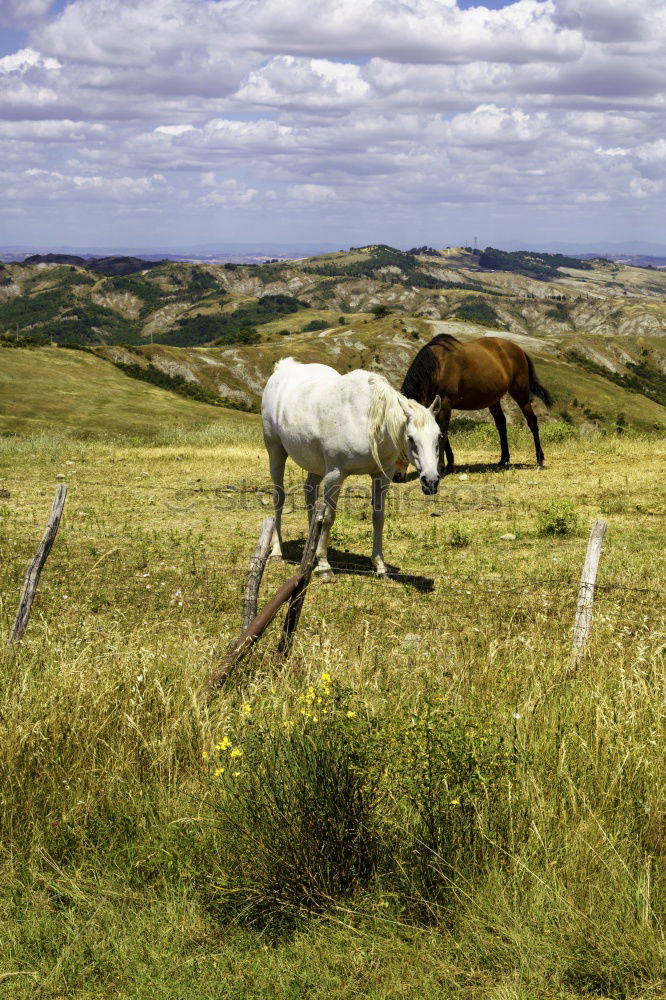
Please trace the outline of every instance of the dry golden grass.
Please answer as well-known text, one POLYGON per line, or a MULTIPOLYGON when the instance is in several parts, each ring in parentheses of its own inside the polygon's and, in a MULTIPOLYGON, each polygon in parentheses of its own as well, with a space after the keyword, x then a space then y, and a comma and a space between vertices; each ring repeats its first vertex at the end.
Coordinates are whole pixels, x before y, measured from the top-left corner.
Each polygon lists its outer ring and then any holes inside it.
MULTIPOLYGON (((663 996, 664 721, 664 438, 634 436, 549 439, 567 434, 561 424, 545 435, 546 470, 535 471, 528 435, 512 430, 515 467, 501 473, 488 466, 498 451, 494 433, 482 429, 454 441, 460 472, 444 481, 434 502, 414 486, 393 487, 385 534, 385 556, 401 575, 382 584, 369 573, 371 526, 368 501, 355 494, 344 499, 333 534, 334 584, 313 583, 308 593, 294 653, 286 664, 275 659, 276 631, 269 633, 210 709, 199 698, 200 687, 238 630, 245 570, 271 495, 257 419, 230 415, 230 423, 170 435, 150 446, 112 445, 55 435, 0 441, 0 483, 11 495, 0 500, 0 624, 4 636, 11 625, 24 569, 40 535, 60 473, 71 489, 61 530, 47 565, 23 647, 2 661, 0 803, 3 831, 0 978, 10 997, 448 997, 547 998, 663 996), (379 718, 410 718, 433 692, 455 711, 474 711, 520 746, 526 764, 514 794, 531 819, 509 851, 458 881, 453 909, 428 928, 408 917, 400 900, 379 886, 365 897, 340 902, 330 915, 273 944, 210 911, 211 876, 224 853, 209 820, 206 751, 250 703, 256 717, 294 708, 300 692, 327 672, 379 718), (589 526, 598 515, 609 519, 588 658, 576 674, 567 666, 575 597, 589 526), (538 514, 552 498, 572 500, 581 520, 580 533, 556 539, 538 535, 538 514), (471 539, 465 547, 450 544, 454 528, 471 539)), ((283 518, 289 558, 299 557, 306 516, 297 508, 283 518)), ((261 593, 270 593, 292 568, 271 562, 261 593)), ((303 475, 290 465, 287 483, 297 491, 303 475)))

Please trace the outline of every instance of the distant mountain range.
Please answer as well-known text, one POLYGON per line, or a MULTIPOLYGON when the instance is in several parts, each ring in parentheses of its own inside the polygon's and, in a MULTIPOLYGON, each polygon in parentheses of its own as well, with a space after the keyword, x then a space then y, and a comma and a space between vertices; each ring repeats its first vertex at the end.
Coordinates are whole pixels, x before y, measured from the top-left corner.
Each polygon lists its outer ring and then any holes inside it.
MULTIPOLYGON (((182 261, 193 260, 247 263, 260 263, 272 259, 297 259, 341 250, 340 245, 327 242, 316 243, 240 242, 200 243, 178 247, 94 246, 72 246, 64 245, 50 246, 30 244, 0 246, 0 261, 23 261, 26 256, 51 253, 68 254, 84 258, 133 257, 149 261, 165 260, 182 261)), ((638 240, 615 242, 602 241, 583 243, 561 241, 538 243, 513 240, 492 242, 497 249, 509 251, 521 250, 564 254, 584 258, 603 256, 612 259, 627 259, 627 263, 640 263, 632 258, 648 258, 648 262, 662 258, 660 267, 666 263, 666 245, 638 240)), ((446 240, 435 241, 435 246, 446 246, 446 240)), ((406 243, 401 249, 407 249, 406 243)))
POLYGON ((518 241, 500 241, 495 244, 498 249, 509 250, 526 250, 546 252, 552 252, 584 257, 597 256, 613 257, 618 256, 641 256, 666 257, 666 244, 659 244, 646 241, 635 240, 615 243, 604 241, 585 243, 559 242, 537 243, 526 243, 518 241))

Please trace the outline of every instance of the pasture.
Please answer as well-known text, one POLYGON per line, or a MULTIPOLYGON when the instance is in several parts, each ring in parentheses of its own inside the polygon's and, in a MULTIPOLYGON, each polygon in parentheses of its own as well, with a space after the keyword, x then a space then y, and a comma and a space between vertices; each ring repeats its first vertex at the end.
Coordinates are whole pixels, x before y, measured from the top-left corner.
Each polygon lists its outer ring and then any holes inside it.
MULTIPOLYGON (((640 999, 664 997, 665 714, 664 437, 630 433, 582 437, 562 422, 542 427, 546 469, 537 472, 527 429, 508 428, 514 466, 498 472, 496 430, 488 425, 452 437, 458 466, 432 499, 414 482, 390 488, 383 551, 393 579, 379 581, 372 575, 369 480, 349 480, 329 542, 334 583, 312 581, 290 661, 275 660, 275 625, 209 706, 199 691, 238 631, 245 574, 261 521, 271 509, 268 469, 257 417, 232 415, 207 428, 170 431, 138 445, 51 433, 0 438, 0 580, 0 634, 8 636, 26 564, 40 537, 59 475, 69 483, 69 499, 22 647, 1 657, 0 825, 0 984, 9 998, 230 998, 494 998, 498 1000, 570 1000, 585 996, 640 999), (597 515, 609 519, 588 656, 578 672, 568 668, 578 578, 590 525, 597 515)), ((300 471, 288 462, 283 530, 287 559, 298 560, 306 530, 300 471)), ((261 589, 266 597, 293 570, 272 561, 261 589)))

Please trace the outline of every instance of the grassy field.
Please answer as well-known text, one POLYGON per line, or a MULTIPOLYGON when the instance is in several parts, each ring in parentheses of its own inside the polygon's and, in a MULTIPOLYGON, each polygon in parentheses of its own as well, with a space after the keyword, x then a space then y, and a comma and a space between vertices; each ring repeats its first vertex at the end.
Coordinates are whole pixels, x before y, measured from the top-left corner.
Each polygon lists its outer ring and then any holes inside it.
MULTIPOLYGON (((391 489, 384 550, 395 578, 381 584, 370 574, 371 520, 363 480, 342 500, 332 539, 335 582, 310 586, 292 659, 278 662, 274 627, 209 707, 198 695, 239 628, 244 574, 271 496, 257 418, 176 401, 207 419, 165 424, 153 442, 123 444, 50 431, 0 439, 0 633, 8 635, 26 565, 41 534, 59 476, 70 485, 63 523, 43 577, 25 641, 14 654, 0 653, 0 985, 8 998, 230 1000, 367 997, 544 1000, 663 998, 666 992, 664 929, 665 781, 664 437, 633 434, 581 437, 562 422, 543 428, 547 468, 536 472, 528 433, 510 428, 514 467, 498 473, 495 431, 485 427, 453 438, 460 471, 443 482, 436 500, 423 497, 414 483, 391 489), (590 524, 599 515, 609 519, 588 656, 580 670, 569 669, 569 652, 577 586, 590 524)), ((288 559, 298 559, 304 536, 300 470, 288 465, 289 500, 284 525, 288 559)), ((275 561, 268 566, 262 594, 268 595, 293 569, 275 561)), ((132 391, 160 392, 131 382, 132 391)))
POLYGON ((99 437, 100 429, 109 437, 153 437, 163 431, 168 433, 175 428, 194 430, 203 423, 225 421, 225 427, 234 423, 234 414, 221 416, 216 407, 188 400, 125 376, 110 363, 87 353, 50 347, 35 349, 3 349, 0 358, 0 433, 40 433, 53 428, 68 429, 82 439, 88 436, 99 437))

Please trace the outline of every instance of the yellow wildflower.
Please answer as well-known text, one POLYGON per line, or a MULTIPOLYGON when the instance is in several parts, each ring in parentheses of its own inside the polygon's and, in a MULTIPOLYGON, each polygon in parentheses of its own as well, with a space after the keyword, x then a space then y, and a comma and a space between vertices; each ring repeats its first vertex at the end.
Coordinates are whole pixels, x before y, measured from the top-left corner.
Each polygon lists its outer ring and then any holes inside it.
POLYGON ((218 768, 220 767, 216 768, 214 772, 214 776, 218 777, 225 773, 225 769, 223 768, 218 768))
POLYGON ((231 742, 228 736, 225 736, 222 740, 217 743, 215 747, 216 751, 222 751, 227 749, 231 746, 231 742))
POLYGON ((450 801, 450 805, 455 806, 459 805, 460 804, 460 800, 459 799, 455 799, 450 801))
POLYGON ((244 703, 242 707, 243 708, 243 712, 247 715, 251 714, 252 708, 251 710, 251 705, 248 703, 244 703))
POLYGON ((231 758, 235 758, 239 757, 243 755, 243 750, 239 748, 235 748, 231 750, 230 755, 231 758))
POLYGON ((209 755, 207 751, 203 751, 202 755, 202 759, 205 760, 207 760, 209 755))
POLYGON ((357 713, 353 711, 349 711, 345 714, 347 718, 351 719, 356 717, 357 713))
POLYGON ((321 681, 325 683, 330 683, 332 678, 331 677, 330 673, 322 673, 321 677, 321 681))
POLYGON ((240 771, 236 771, 234 772, 233 773, 233 777, 237 777, 240 776, 241 772, 240 771))

